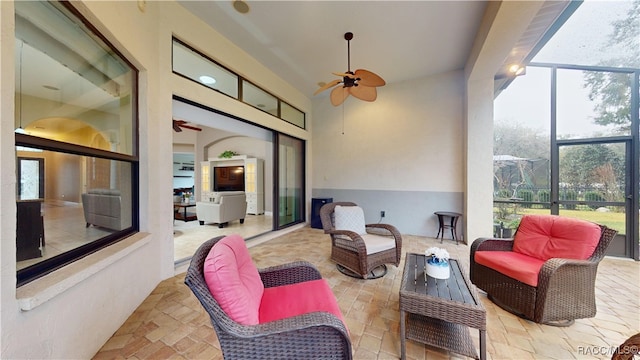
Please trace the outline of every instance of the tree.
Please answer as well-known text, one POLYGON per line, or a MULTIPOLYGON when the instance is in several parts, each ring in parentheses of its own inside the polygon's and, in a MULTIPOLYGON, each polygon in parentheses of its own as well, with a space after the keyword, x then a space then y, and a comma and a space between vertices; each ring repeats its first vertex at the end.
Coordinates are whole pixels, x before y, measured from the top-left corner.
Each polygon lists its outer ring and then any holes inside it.
POLYGON ((494 187, 496 191, 508 191, 510 196, 516 196, 519 187, 526 184, 541 186, 548 186, 549 134, 543 130, 538 130, 524 126, 519 123, 506 123, 500 122, 494 124, 494 155, 510 155, 523 160, 514 160, 494 161, 494 187), (543 171, 541 177, 539 174, 541 166, 543 171))
POLYGON ((502 122, 494 124, 494 140, 493 155, 510 155, 523 158, 532 159, 549 159, 549 133, 543 130, 526 127, 519 123, 505 123, 502 122))
MULTIPOLYGON (((589 99, 596 103, 595 109, 597 114, 594 120, 596 124, 605 125, 614 125, 618 133, 629 133, 631 122, 631 82, 633 78, 630 74, 610 72, 597 72, 584 72, 585 82, 584 87, 589 89, 589 99)), ((609 40, 604 51, 608 53, 618 53, 623 55, 601 61, 599 65, 614 67, 627 67, 640 68, 640 0, 634 0, 624 19, 612 22, 613 30, 609 36, 609 40)))
POLYGON ((589 145, 571 146, 567 148, 563 148, 560 154, 560 181, 572 187, 582 187, 582 188, 598 186, 607 187, 611 189, 619 187, 618 185, 624 183, 624 165, 623 158, 606 144, 591 144, 589 145))

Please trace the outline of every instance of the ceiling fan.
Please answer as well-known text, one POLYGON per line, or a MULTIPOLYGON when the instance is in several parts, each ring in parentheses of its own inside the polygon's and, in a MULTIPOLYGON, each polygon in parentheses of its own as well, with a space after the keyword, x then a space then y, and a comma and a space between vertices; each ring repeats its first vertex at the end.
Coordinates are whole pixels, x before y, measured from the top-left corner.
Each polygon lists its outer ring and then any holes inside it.
POLYGON ((188 125, 187 126, 187 121, 183 120, 180 120, 172 119, 173 123, 173 130, 177 132, 181 132, 183 127, 184 128, 197 131, 202 131, 202 129, 194 126, 188 125))
POLYGON ((348 60, 348 69, 346 73, 333 73, 334 75, 342 77, 342 79, 336 79, 320 87, 314 94, 315 95, 336 85, 343 84, 342 86, 336 87, 331 91, 330 97, 331 103, 335 106, 341 105, 350 94, 359 99, 371 102, 377 99, 377 94, 376 87, 383 86, 387 83, 379 76, 371 71, 362 69, 358 69, 353 72, 350 69, 350 41, 353 37, 353 33, 348 32, 343 36, 347 40, 348 60))

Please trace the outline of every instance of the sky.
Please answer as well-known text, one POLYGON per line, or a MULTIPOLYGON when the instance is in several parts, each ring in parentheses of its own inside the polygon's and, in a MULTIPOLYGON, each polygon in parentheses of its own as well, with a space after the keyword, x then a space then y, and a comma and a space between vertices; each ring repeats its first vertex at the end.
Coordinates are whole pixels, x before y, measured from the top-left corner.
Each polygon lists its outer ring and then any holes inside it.
MULTIPOLYGON (((595 65, 615 54, 616 49, 607 49, 605 45, 613 29, 611 24, 615 19, 624 18, 631 7, 631 1, 585 1, 567 21, 564 25, 534 58, 532 62, 539 62, 586 65, 595 65)), ((550 73, 548 69, 528 67, 525 75, 519 77, 495 99, 494 114, 494 122, 517 122, 527 127, 549 131, 550 105, 550 73)), ((571 70, 561 70, 558 74, 558 135, 572 138, 589 137, 606 132, 606 128, 593 123, 594 105, 588 98, 588 89, 584 88, 583 75, 581 71, 571 70)))

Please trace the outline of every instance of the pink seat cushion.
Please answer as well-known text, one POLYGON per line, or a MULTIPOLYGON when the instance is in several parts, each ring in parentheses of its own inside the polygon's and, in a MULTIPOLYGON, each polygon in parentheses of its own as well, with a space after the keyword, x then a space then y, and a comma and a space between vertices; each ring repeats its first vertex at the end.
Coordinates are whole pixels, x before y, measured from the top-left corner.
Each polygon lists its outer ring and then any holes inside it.
POLYGON ((259 309, 264 290, 264 286, 257 269, 251 258, 243 238, 238 235, 230 235, 222 239, 212 247, 204 263, 204 274, 205 280, 211 293, 220 306, 231 319, 243 325, 255 325, 259 323, 259 309))
POLYGON ((318 279, 294 284, 265 288, 259 312, 260 323, 264 323, 312 312, 328 312, 334 314, 344 323, 343 317, 339 308, 335 297, 325 279, 318 279))
POLYGON ((552 215, 524 215, 521 221, 514 239, 513 251, 543 260, 547 260, 551 258, 587 259, 593 254, 601 236, 601 229, 597 224, 582 220, 552 215))
POLYGON ((545 261, 530 256, 515 252, 509 251, 476 251, 474 257, 475 262, 490 268, 503 274, 533 287, 537 287, 538 281, 538 275, 545 261))

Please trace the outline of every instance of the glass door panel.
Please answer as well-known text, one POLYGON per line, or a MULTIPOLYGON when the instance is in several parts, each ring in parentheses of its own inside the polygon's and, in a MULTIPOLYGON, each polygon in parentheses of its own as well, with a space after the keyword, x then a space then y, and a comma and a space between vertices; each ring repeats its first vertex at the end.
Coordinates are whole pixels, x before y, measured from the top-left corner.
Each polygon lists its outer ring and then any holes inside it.
POLYGON ((559 215, 587 220, 615 229, 619 232, 607 251, 609 255, 620 256, 629 256, 625 240, 627 228, 630 188, 627 180, 629 176, 627 157, 629 148, 627 142, 588 142, 582 143, 559 145, 559 184, 557 204, 559 215))
POLYGON ((304 141, 281 134, 278 134, 277 158, 278 160, 278 185, 277 189, 278 193, 278 214, 276 218, 276 228, 278 229, 304 221, 304 141))

